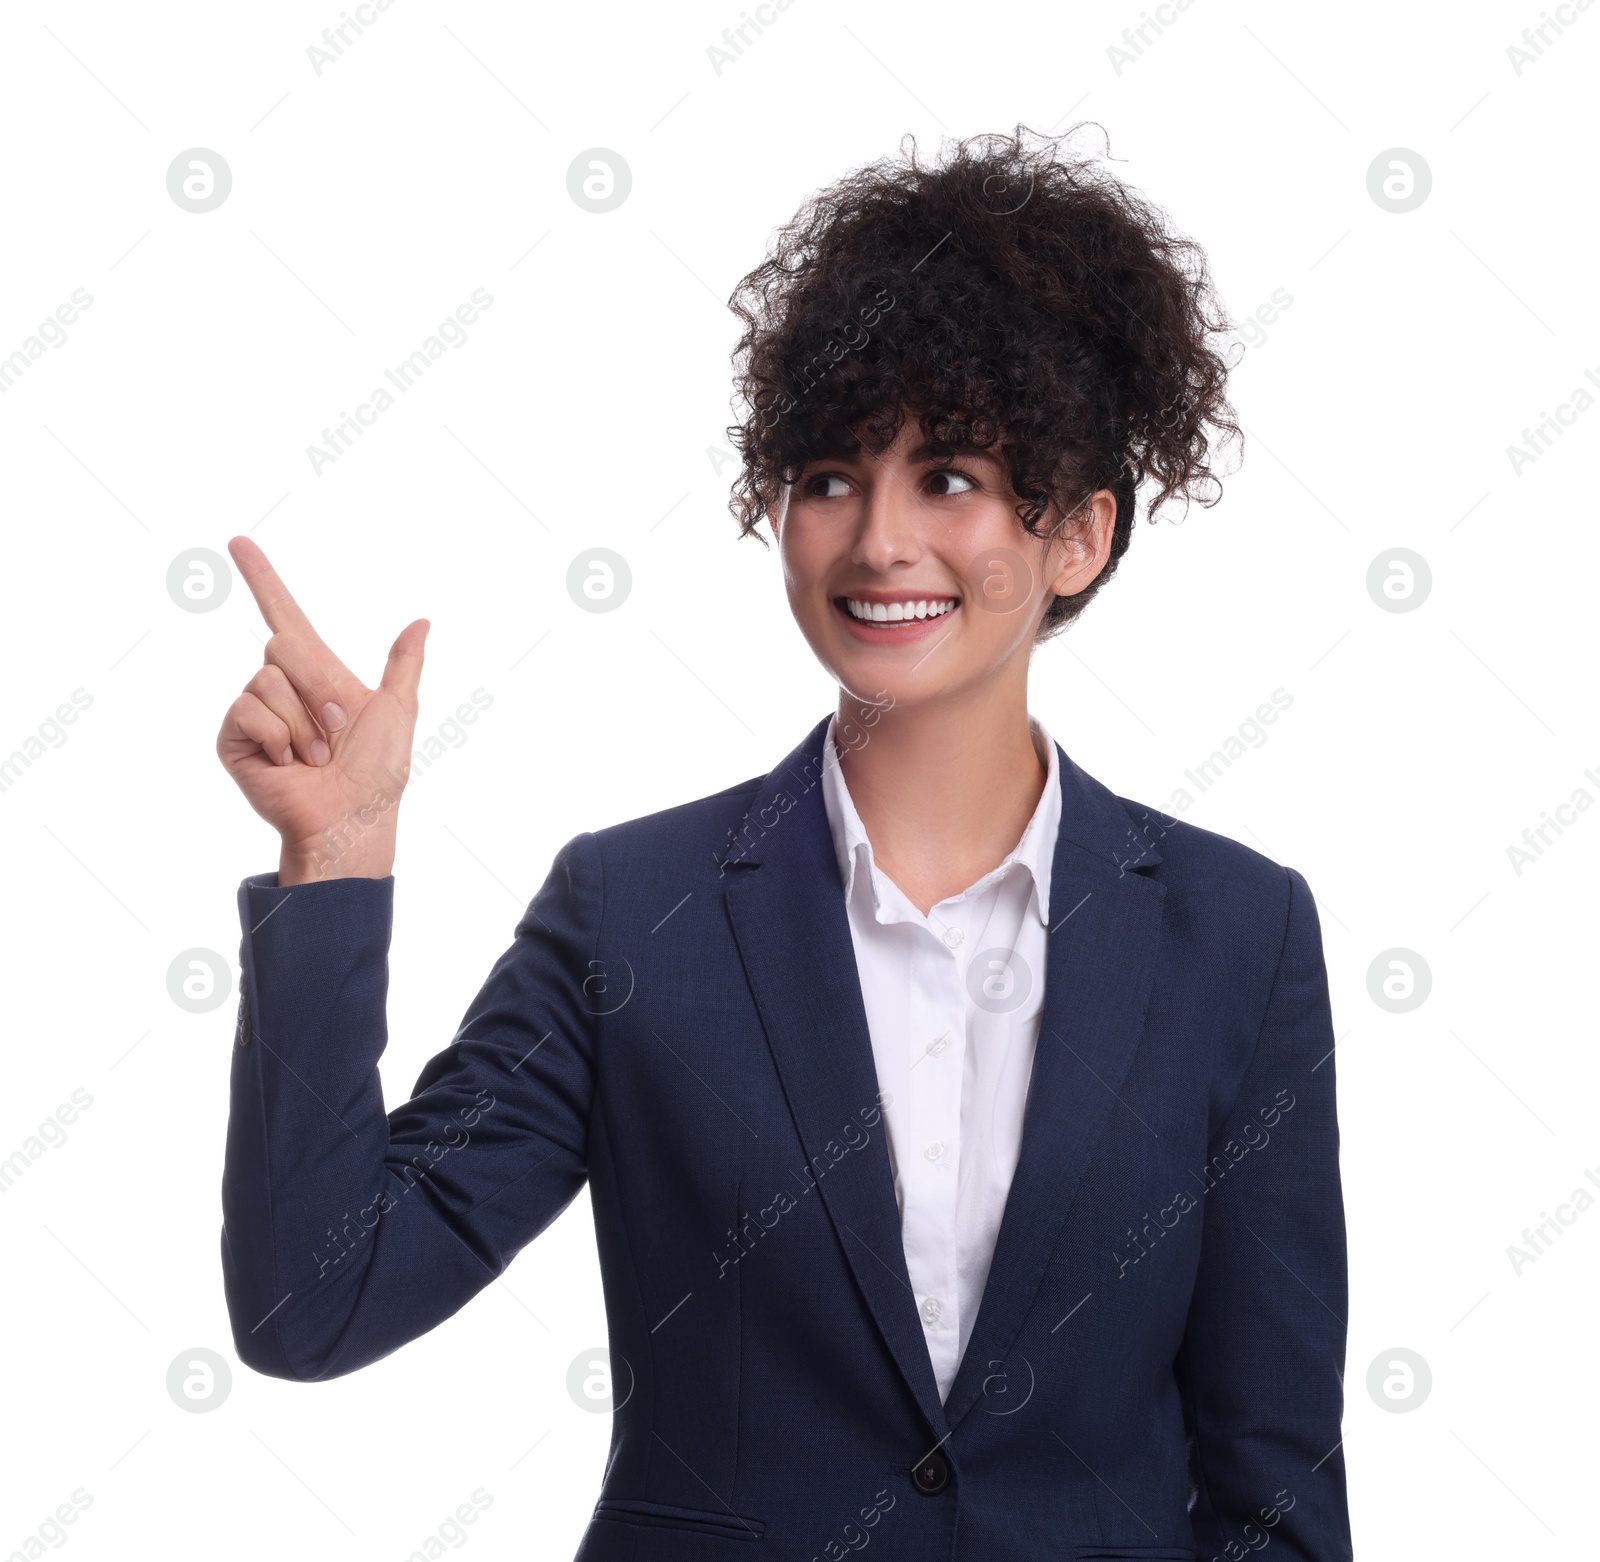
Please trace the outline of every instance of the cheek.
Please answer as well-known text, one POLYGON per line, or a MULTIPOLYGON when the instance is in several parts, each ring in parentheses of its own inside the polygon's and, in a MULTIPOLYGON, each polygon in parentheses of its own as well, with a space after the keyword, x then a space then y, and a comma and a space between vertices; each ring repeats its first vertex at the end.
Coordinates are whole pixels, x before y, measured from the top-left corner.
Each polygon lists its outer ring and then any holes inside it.
POLYGON ((808 557, 799 528, 789 524, 779 534, 778 552, 786 589, 792 601, 797 601, 814 575, 814 569, 808 557))
POLYGON ((967 636, 980 661, 991 664, 1006 661, 1033 642, 1050 593, 1049 563, 1044 546, 1031 538, 1008 515, 1008 527, 996 531, 1001 539, 973 552, 961 573, 966 585, 967 636))
POLYGON ((780 532, 778 551, 787 601, 792 616, 809 638, 820 630, 828 605, 820 586, 827 578, 832 559, 822 540, 791 523, 780 532))
POLYGON ((966 600, 978 625, 1005 639, 1018 620, 1029 621, 1040 611, 1049 585, 1044 547, 1031 538, 1008 516, 1005 525, 995 525, 980 546, 962 556, 950 556, 946 562, 964 583, 966 600))
POLYGON ((1008 546, 989 546, 979 550, 966 561, 959 572, 965 585, 967 602, 989 617, 1007 616, 1022 609, 1034 592, 1036 576, 1030 562, 1023 554, 1008 546))
POLYGON ((792 598, 797 601, 827 579, 837 564, 840 542, 836 529, 791 516, 779 532, 778 551, 787 587, 792 598))
POLYGON ((969 597, 969 604, 973 609, 966 631, 984 660, 997 662, 1009 659, 1021 646, 1032 643, 1042 610, 1037 594, 1031 594, 1010 606, 986 605, 969 597))

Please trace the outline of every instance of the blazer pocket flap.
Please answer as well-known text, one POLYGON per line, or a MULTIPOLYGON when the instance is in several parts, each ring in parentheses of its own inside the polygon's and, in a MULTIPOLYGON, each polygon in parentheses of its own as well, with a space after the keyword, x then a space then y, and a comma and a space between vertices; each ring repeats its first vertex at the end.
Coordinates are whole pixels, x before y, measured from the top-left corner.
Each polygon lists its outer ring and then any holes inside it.
POLYGON ((1077 1545, 1074 1549, 1075 1562, 1195 1562, 1195 1551, 1186 1548, 1127 1546, 1103 1543, 1077 1545))
POLYGON ((603 1498, 596 1505, 594 1518, 638 1525, 686 1530, 722 1538, 749 1541, 761 1540, 765 1530, 765 1522, 726 1510, 719 1512, 679 1507, 637 1499, 603 1498))

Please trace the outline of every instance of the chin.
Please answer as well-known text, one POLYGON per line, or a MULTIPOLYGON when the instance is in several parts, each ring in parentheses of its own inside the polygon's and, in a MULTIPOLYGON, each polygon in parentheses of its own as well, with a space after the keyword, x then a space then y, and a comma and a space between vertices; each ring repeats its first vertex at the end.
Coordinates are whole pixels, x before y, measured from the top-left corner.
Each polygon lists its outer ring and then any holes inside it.
POLYGON ((905 711, 933 704, 970 686, 972 680, 952 662, 936 669, 931 664, 916 666, 917 657, 907 659, 901 654, 872 654, 839 655, 830 661, 829 670, 844 692, 863 704, 905 711))

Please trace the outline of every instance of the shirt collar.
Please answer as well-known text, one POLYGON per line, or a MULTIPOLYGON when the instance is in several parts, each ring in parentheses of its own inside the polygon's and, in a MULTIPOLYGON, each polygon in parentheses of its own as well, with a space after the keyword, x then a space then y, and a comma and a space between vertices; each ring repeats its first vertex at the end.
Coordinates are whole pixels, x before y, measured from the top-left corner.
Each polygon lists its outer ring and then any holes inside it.
MULTIPOLYGON (((1039 919, 1048 927, 1051 874, 1061 815, 1062 799, 1057 747, 1041 724, 1030 716, 1030 727, 1037 748, 1043 751, 1048 773, 1041 797, 1015 848, 998 866, 961 893, 980 891, 1016 867, 1028 871, 1035 892, 1029 899, 1039 919)), ((834 738, 836 717, 829 721, 823 747, 822 764, 823 797, 847 903, 854 891, 858 865, 864 861, 876 911, 881 921, 882 901, 872 847, 844 779, 834 738)))

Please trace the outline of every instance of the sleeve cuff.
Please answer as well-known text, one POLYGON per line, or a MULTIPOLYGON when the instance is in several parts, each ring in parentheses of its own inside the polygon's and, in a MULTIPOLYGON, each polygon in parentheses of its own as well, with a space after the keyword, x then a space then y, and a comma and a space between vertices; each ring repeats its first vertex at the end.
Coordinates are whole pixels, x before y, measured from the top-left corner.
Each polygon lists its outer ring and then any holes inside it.
MULTIPOLYGON (((354 1002, 369 984, 380 1018, 387 977, 386 959, 392 926, 394 878, 347 877, 280 887, 276 870, 245 878, 239 885, 241 1000, 240 1039, 260 1034, 264 1016, 276 1034, 315 1036, 336 1025, 343 1002, 354 1002)), ((381 1037, 383 1023, 364 1015, 368 1029, 381 1037)))

